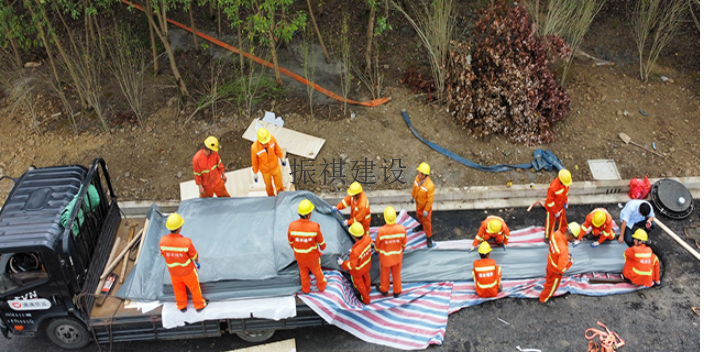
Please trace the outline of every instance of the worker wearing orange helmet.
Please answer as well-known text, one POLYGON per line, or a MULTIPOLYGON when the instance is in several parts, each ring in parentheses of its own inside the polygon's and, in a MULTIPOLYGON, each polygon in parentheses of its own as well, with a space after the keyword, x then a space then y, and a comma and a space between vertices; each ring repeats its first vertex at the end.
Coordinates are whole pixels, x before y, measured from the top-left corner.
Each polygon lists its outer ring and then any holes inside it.
POLYGON ((284 157, 282 150, 274 137, 264 128, 260 128, 257 133, 257 140, 251 145, 251 154, 253 179, 256 184, 258 178, 257 173, 261 172, 268 196, 274 196, 279 193, 284 191, 284 187, 282 181, 281 166, 286 166, 286 162, 282 159, 280 165, 278 160, 284 157))
POLYGON ((623 274, 626 279, 630 280, 633 284, 647 286, 660 285, 660 276, 659 259, 646 244, 648 240, 648 235, 646 231, 638 228, 632 236, 634 244, 625 251, 624 258, 626 262, 623 270, 623 274))
POLYGON ((313 211, 315 207, 309 200, 305 199, 299 203, 298 209, 299 219, 290 224, 288 230, 288 240, 289 244, 293 250, 299 268, 302 290, 307 295, 310 291, 310 282, 309 273, 312 273, 316 279, 318 289, 321 293, 326 289, 327 281, 322 272, 320 259, 321 253, 326 248, 326 244, 322 234, 318 223, 310 221, 313 211))
POLYGON ((199 193, 201 198, 211 197, 215 195, 218 197, 230 197, 225 185, 227 178, 224 172, 224 166, 221 160, 218 152, 220 148, 217 138, 213 136, 209 136, 204 140, 204 145, 195 155, 192 160, 194 172, 195 181, 199 188, 199 193))
POLYGON ((553 180, 549 187, 545 207, 547 211, 545 231, 545 241, 547 244, 556 222, 561 233, 565 233, 567 229, 567 221, 565 213, 568 207, 568 197, 569 187, 572 182, 572 177, 570 172, 566 169, 561 169, 558 174, 558 177, 553 180))
POLYGON ((473 271, 472 273, 475 284, 475 291, 480 297, 487 298, 496 297, 502 289, 501 280, 501 267, 497 265, 494 260, 489 258, 492 249, 488 242, 482 242, 479 247, 480 260, 475 260, 473 264, 473 271))
POLYGON ((549 243, 548 261, 546 271, 546 281, 543 289, 540 295, 540 303, 546 303, 552 297, 559 286, 562 278, 565 273, 573 265, 572 256, 569 252, 568 247, 568 242, 572 242, 579 235, 580 227, 578 223, 573 222, 566 226, 568 228, 566 232, 556 231, 551 233, 549 243))
POLYGON ((493 238, 495 243, 503 246, 504 250, 505 250, 509 240, 510 232, 504 220, 499 217, 493 216, 488 216, 481 224, 478 232, 473 242, 470 252, 474 250, 477 245, 493 238))
POLYGON ((380 284, 377 288, 383 295, 387 295, 389 290, 389 274, 393 275, 393 289, 395 298, 401 294, 402 290, 401 272, 403 253, 407 243, 406 230, 404 226, 400 224, 396 224, 396 213, 394 207, 387 207, 384 212, 384 217, 386 224, 379 229, 375 241, 375 250, 379 254, 380 268, 380 284))
POLYGON ((343 220, 339 223, 344 226, 351 226, 353 223, 358 222, 362 224, 366 235, 370 234, 369 232, 371 220, 370 204, 366 196, 360 183, 355 181, 350 186, 347 191, 348 195, 336 206, 332 206, 332 211, 338 211, 350 207, 350 218, 347 220, 343 220))
POLYGON ((423 161, 416 170, 418 170, 418 174, 415 179, 412 191, 412 198, 411 203, 416 202, 416 216, 421 224, 425 233, 427 245, 428 248, 432 247, 432 228, 431 223, 432 211, 432 207, 434 200, 435 187, 434 184, 429 177, 430 169, 429 165, 423 161))
POLYGON ((606 209, 602 208, 597 208, 587 215, 584 223, 581 227, 579 235, 575 244, 576 245, 582 240, 583 236, 591 231, 594 236, 597 237, 597 241, 593 242, 590 246, 594 248, 598 246, 608 239, 609 240, 615 240, 615 233, 612 224, 613 219, 606 209))
POLYGON ((371 266, 372 244, 370 236, 366 234, 363 227, 360 223, 356 222, 350 226, 349 231, 353 237, 355 242, 351 249, 348 261, 344 261, 338 257, 337 262, 343 269, 349 271, 351 276, 353 285, 359 293, 362 302, 365 304, 370 304, 371 281, 369 273, 371 266))
POLYGON ((184 223, 184 219, 177 213, 173 213, 167 218, 166 227, 171 232, 161 238, 159 244, 160 253, 164 258, 171 277, 177 308, 183 312, 187 310, 188 301, 187 288, 191 293, 194 306, 199 313, 203 309, 208 305, 208 300, 203 299, 199 282, 198 273, 200 266, 198 262, 198 254, 190 239, 180 234, 180 231, 184 223))

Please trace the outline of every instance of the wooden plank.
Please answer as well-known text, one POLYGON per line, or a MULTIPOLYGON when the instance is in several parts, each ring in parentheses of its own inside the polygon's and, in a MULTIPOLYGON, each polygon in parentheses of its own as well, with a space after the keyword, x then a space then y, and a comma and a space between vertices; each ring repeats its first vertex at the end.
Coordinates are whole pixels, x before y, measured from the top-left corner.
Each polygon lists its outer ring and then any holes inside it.
POLYGON ((296 352, 296 346, 295 339, 286 340, 257 346, 240 349, 232 350, 228 352, 296 352))
POLYGON ((286 148, 288 152, 305 158, 315 159, 325 143, 325 139, 319 138, 272 124, 260 120, 254 119, 242 136, 242 138, 253 142, 256 140, 256 133, 258 129, 255 125, 259 124, 265 128, 274 136, 281 147, 286 148))

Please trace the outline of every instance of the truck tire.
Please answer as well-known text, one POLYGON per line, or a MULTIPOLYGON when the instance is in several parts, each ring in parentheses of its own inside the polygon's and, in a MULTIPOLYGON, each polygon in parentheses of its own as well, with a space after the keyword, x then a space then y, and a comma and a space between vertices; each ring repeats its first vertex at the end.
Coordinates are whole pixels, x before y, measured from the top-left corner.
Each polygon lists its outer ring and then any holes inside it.
POLYGON ((254 343, 267 341, 269 339, 275 334, 275 330, 271 329, 270 330, 248 331, 240 331, 234 332, 238 337, 247 342, 252 342, 254 343))
POLYGON ((51 321, 47 326, 46 331, 49 338, 53 343, 62 348, 72 350, 86 347, 90 341, 89 333, 84 324, 74 319, 68 318, 58 318, 51 321))

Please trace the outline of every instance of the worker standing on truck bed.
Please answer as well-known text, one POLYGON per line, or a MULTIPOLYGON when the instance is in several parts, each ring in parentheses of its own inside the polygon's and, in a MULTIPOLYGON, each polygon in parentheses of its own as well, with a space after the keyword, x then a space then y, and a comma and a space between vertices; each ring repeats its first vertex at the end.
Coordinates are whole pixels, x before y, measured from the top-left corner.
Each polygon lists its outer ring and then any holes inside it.
POLYGON ((375 241, 375 250, 379 253, 380 271, 380 284, 377 288, 383 295, 387 295, 389 290, 389 277, 390 271, 393 278, 393 285, 394 297, 398 297, 402 291, 401 271, 403 254, 407 241, 406 230, 403 225, 395 223, 396 219, 396 214, 395 209, 391 207, 387 207, 384 212, 384 216, 386 224, 379 229, 375 241))
POLYGON ((482 242, 479 247, 480 260, 475 260, 473 264, 473 279, 475 283, 475 291, 480 297, 487 298, 496 297, 502 289, 501 280, 501 267, 497 265, 494 260, 489 258, 492 249, 488 242, 482 242))
POLYGON ((540 295, 540 302, 545 303, 551 298, 559 286, 563 275, 571 266, 573 262, 572 257, 568 250, 568 242, 572 242, 579 235, 580 227, 578 223, 573 222, 568 225, 568 229, 566 232, 556 231, 550 234, 548 260, 546 271, 546 281, 543 289, 540 295))
POLYGON ((326 245, 318 223, 310 221, 313 211, 315 207, 309 200, 305 199, 300 202, 298 207, 299 219, 290 223, 288 231, 288 241, 293 251, 298 264, 302 288, 303 293, 308 294, 310 291, 310 282, 309 273, 313 273, 316 279, 318 288, 320 292, 324 292, 327 282, 321 270, 320 251, 325 250, 326 245))
POLYGON ((653 224, 654 218, 654 214, 652 206, 645 200, 634 199, 629 201, 628 201, 620 213, 621 226, 618 241, 620 244, 625 240, 628 245, 632 246, 634 242, 632 236, 637 229, 643 229, 646 233, 650 234, 657 226, 653 224))
POLYGON ((626 250, 624 254, 625 264, 623 271, 623 276, 634 284, 650 287, 654 285, 660 286, 660 276, 659 259, 646 244, 648 240, 648 235, 646 231, 642 229, 637 229, 632 237, 634 244, 626 250))
POLYGON ((342 226, 350 226, 355 222, 361 223, 366 234, 369 235, 371 219, 370 205, 366 196, 360 183, 355 181, 350 186, 347 192, 348 196, 343 199, 336 207, 332 205, 332 211, 338 211, 350 207, 350 219, 341 221, 342 226))
MULTIPOLYGON (((257 172, 261 172, 268 196, 274 196, 279 193, 284 191, 284 187, 282 181, 282 176, 279 162, 284 156, 282 150, 274 137, 264 128, 260 128, 257 133, 257 141, 253 142, 251 149, 252 170, 253 174, 254 182, 257 182, 257 172), (275 187, 276 193, 274 191, 275 187)), ((281 160, 281 165, 286 166, 285 160, 281 160)))
POLYGON ((217 138, 213 136, 209 136, 204 142, 204 146, 197 152, 193 158, 193 165, 195 181, 199 188, 199 193, 201 198, 211 197, 215 195, 218 197, 230 197, 225 185, 227 178, 224 172, 224 167, 218 153, 220 147, 217 138))
POLYGON ((591 247, 597 247, 605 241, 615 239, 615 233, 613 229, 613 219, 606 209, 602 208, 597 208, 587 215, 584 223, 581 228, 577 241, 575 241, 575 246, 581 241, 584 235, 591 232, 597 240, 591 244, 591 247))
POLYGON ((498 245, 502 245, 505 250, 509 240, 510 232, 504 220, 496 216, 488 216, 481 224, 478 232, 473 242, 470 252, 474 250, 477 245, 493 238, 495 243, 498 245))
POLYGON ((435 188, 434 184, 429 177, 430 169, 429 165, 423 161, 416 170, 418 170, 418 174, 415 179, 412 191, 412 202, 416 202, 416 216, 422 227, 425 233, 428 248, 432 247, 432 228, 431 223, 432 211, 432 207, 434 199, 435 188))
POLYGON ((351 249, 348 262, 338 258, 337 263, 341 266, 343 270, 348 270, 351 276, 353 285, 361 297, 361 301, 365 304, 369 304, 370 300, 371 282, 369 273, 371 266, 372 244, 370 236, 366 234, 362 225, 356 222, 350 226, 349 231, 353 237, 355 242, 351 249))
POLYGON ((545 202, 545 207, 547 211, 545 230, 545 242, 548 243, 550 236, 554 229, 555 223, 558 223, 558 228, 560 232, 565 233, 567 229, 566 211, 568 207, 568 197, 569 187, 572 182, 571 174, 567 169, 563 169, 558 172, 558 177, 553 180, 550 185, 548 191, 547 198, 545 202))
POLYGON ((167 218, 166 227, 170 230, 170 234, 163 236, 159 242, 160 254, 164 257, 170 274, 175 297, 178 309, 185 313, 188 304, 188 300, 186 288, 191 292, 194 306, 199 313, 202 310, 207 306, 208 301, 202 298, 197 269, 201 266, 198 262, 198 254, 190 239, 181 235, 180 231, 184 223, 184 219, 178 213, 173 213, 167 218))

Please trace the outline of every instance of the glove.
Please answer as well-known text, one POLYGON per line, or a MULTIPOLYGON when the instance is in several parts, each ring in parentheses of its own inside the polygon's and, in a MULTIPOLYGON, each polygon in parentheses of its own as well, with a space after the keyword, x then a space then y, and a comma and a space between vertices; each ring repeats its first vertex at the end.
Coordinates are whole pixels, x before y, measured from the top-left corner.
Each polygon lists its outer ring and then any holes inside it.
POLYGON ((286 161, 285 160, 281 160, 281 162, 282 166, 286 166, 286 161))
POLYGON ((426 217, 428 216, 428 211, 423 211, 423 216, 426 217))
POLYGON ((472 252, 476 249, 474 248, 476 247, 472 246, 469 252, 471 253, 472 252))
POLYGON ((506 251, 506 245, 504 242, 503 247, 504 251, 506 251))
POLYGON ((195 263, 198 270, 199 268, 200 270, 201 265, 197 262, 195 263))
POLYGON ((555 218, 559 218, 561 213, 561 211, 555 214, 555 218))
POLYGON ((646 222, 646 228, 649 229, 651 228, 652 224, 651 222, 646 222))
POLYGON ((258 178, 257 175, 254 175, 253 179, 255 184, 256 183, 258 182, 258 178))
POLYGON ((570 255, 570 262, 574 261, 573 260, 573 256, 570 252, 569 257, 570 255))
POLYGON ((337 211, 339 211, 335 206, 331 206, 331 210, 333 213, 337 211))
POLYGON ((564 209, 567 209, 568 208, 568 204, 566 202, 563 206, 564 209))
POLYGON ((339 266, 343 266, 342 265, 344 261, 339 257, 337 259, 337 263, 339 266))
POLYGON ((572 245, 573 247, 573 248, 577 246, 581 243, 579 240, 575 240, 572 245))
POLYGON ((345 220, 341 220, 340 223, 342 226, 347 226, 347 221, 345 220))
POLYGON ((415 199, 413 197, 410 202, 412 203, 410 204, 414 204, 415 203, 415 199))

